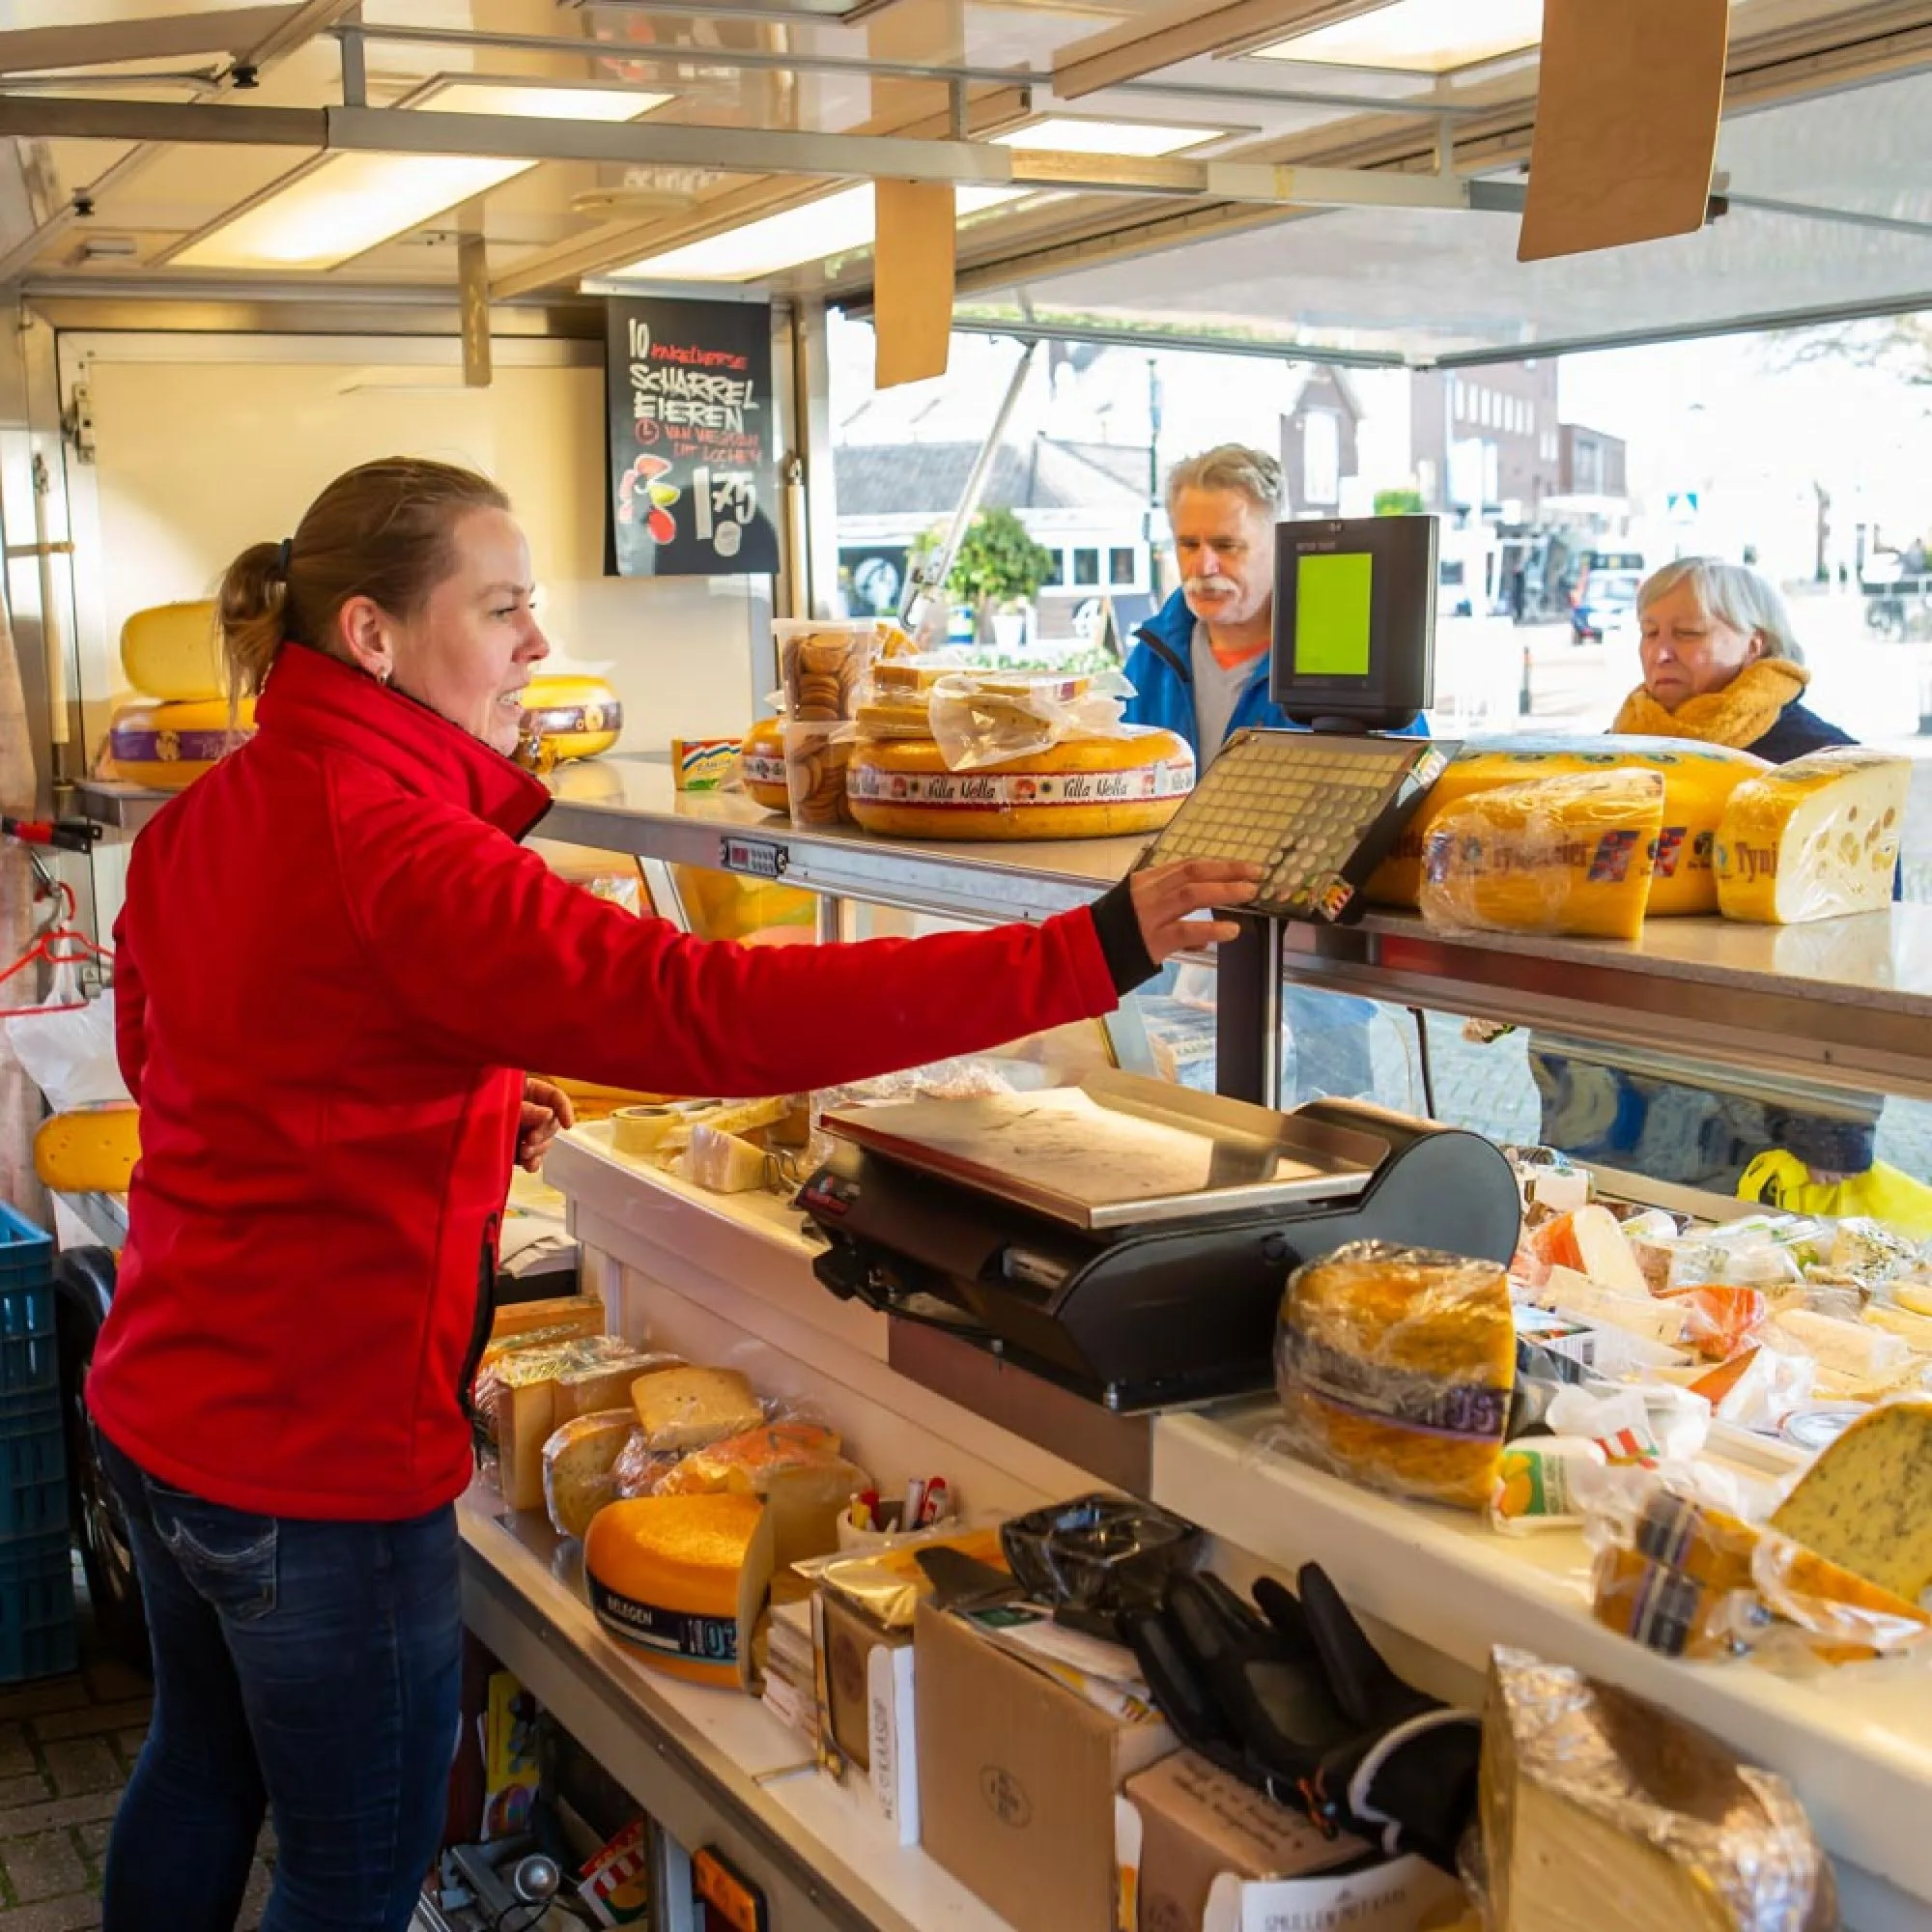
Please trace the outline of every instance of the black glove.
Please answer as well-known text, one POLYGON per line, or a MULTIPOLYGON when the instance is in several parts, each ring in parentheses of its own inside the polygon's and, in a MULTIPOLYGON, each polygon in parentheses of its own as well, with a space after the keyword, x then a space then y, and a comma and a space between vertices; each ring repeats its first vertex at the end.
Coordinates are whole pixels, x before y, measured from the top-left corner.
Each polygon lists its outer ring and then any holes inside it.
POLYGON ((1398 1679, 1372 1646, 1321 1569, 1309 1564, 1298 1574, 1299 1598, 1268 1577, 1254 1585, 1261 1615, 1210 1574, 1170 1577, 1159 1610, 1123 1616, 1121 1633, 1134 1649, 1159 1708, 1187 1746, 1286 1804, 1301 1809, 1326 1833, 1354 1833, 1389 1854, 1414 1852, 1453 1873, 1459 1842, 1475 1810, 1481 1721, 1474 1714, 1451 1710, 1398 1679))

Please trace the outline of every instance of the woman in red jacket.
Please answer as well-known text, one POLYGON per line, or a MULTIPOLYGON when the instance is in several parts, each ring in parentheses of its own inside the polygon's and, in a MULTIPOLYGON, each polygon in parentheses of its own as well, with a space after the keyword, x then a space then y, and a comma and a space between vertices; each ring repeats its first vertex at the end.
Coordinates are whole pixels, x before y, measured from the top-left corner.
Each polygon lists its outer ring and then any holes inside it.
POLYGON ((699 943, 566 885, 519 844, 547 809, 546 788, 512 763, 526 682, 548 649, 532 611, 528 550, 501 491, 469 471, 397 458, 352 470, 322 492, 290 540, 245 550, 220 587, 222 641, 241 689, 259 695, 256 735, 154 819, 135 845, 116 941, 120 1058, 143 1129, 119 1283, 87 1386, 104 1464, 126 1506, 155 1649, 155 1719, 110 1838, 103 1899, 108 1932, 225 1932, 233 1923, 266 1806, 272 1807, 279 1860, 263 1932, 397 1932, 438 1846, 457 1721, 460 1628, 454 1501, 471 1473, 467 1392, 489 1322, 497 1224, 514 1159, 533 1163, 565 1104, 517 1066, 656 1091, 762 1094, 851 1081, 1104 1012, 1177 949, 1233 933, 1193 915, 1252 896, 1249 869, 1199 863, 1137 874, 1089 908, 1026 927, 822 949, 757 950, 699 943))

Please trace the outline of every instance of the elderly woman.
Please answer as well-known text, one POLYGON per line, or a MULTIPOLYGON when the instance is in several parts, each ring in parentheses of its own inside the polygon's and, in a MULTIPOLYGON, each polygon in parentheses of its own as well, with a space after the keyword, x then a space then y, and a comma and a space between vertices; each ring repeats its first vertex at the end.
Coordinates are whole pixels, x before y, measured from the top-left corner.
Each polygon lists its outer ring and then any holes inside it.
POLYGON ((1679 737, 1741 749, 1779 765, 1820 749, 1855 743, 1846 733, 1813 714, 1801 700, 1809 679, 1786 606, 1776 589, 1753 570, 1713 558, 1695 557, 1668 564, 1649 577, 1637 593, 1643 684, 1627 697, 1611 729, 1615 733, 1679 737))
MULTIPOLYGON (((1530 1067, 1541 1096, 1543 1140, 1575 1155, 1678 1183, 1731 1192, 1759 1154, 1776 1148, 1795 1155, 1818 1181, 1872 1172, 1881 1097, 1791 1082, 1731 1079, 1685 1083, 1668 1067, 1592 1044, 1540 1035, 1530 1045, 1530 1067)), ((1643 683, 1624 701, 1611 732, 1687 738, 1746 751, 1779 765, 1818 750, 1857 742, 1802 702, 1809 678, 1785 602, 1755 570, 1702 556, 1668 564, 1648 578, 1637 594, 1643 683)))

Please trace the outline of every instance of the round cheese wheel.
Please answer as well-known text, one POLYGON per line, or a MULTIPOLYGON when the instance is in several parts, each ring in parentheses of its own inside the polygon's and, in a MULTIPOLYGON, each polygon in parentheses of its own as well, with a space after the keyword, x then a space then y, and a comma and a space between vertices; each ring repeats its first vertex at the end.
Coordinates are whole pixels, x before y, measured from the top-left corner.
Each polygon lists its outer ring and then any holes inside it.
POLYGON ((524 729, 544 739, 558 759, 589 758, 612 748, 620 735, 623 719, 622 706, 613 688, 601 678, 571 675, 539 675, 532 678, 525 691, 524 729))
POLYGON ((861 741, 854 747, 847 777, 847 798, 856 822, 869 831, 902 836, 973 840, 1034 840, 1143 834, 1166 826, 1195 783, 1195 761, 1184 740, 1159 727, 1128 726, 1120 737, 1066 740, 1048 750, 967 771, 949 771, 935 742, 928 740, 861 741))
POLYGON ((169 604, 132 613, 124 625, 121 637, 122 663, 131 688, 151 697, 175 702, 217 700, 225 687, 214 605, 211 600, 169 604))
POLYGON ((1749 753, 1681 739, 1634 735, 1581 738, 1536 734, 1467 742, 1436 781, 1368 884, 1364 895, 1374 903, 1412 907, 1418 905, 1429 829, 1450 807, 1474 794, 1534 780, 1621 769, 1656 770, 1664 780, 1663 823, 1657 838, 1648 916, 1709 915, 1719 911, 1714 854, 1718 827, 1732 791, 1744 781, 1772 768, 1749 753))
POLYGON ((775 717, 757 721, 742 740, 740 754, 741 780, 745 792, 765 810, 781 812, 789 810, 783 752, 783 719, 775 717))
POLYGON ((114 777, 131 784, 165 790, 183 790, 253 732, 255 701, 244 698, 233 712, 226 697, 197 701, 135 706, 115 714, 106 747, 114 777))

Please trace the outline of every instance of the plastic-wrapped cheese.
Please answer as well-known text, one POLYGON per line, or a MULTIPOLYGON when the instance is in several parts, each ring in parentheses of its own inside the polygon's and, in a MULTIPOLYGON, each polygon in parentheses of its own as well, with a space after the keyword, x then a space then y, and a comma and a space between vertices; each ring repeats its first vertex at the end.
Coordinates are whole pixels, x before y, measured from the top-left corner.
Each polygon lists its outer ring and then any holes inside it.
POLYGON ((786 812, 788 806, 783 751, 783 720, 776 717, 757 721, 742 740, 740 752, 740 775, 744 791, 767 810, 786 812))
POLYGON ((1390 854, 1370 877, 1365 895, 1371 902, 1414 907, 1419 901, 1427 833, 1446 810, 1474 794, 1542 778, 1633 769, 1657 771, 1664 782, 1663 811, 1657 841, 1647 916, 1708 915, 1719 910, 1713 850, 1724 805, 1740 782, 1773 769, 1765 761, 1746 752, 1682 740, 1634 735, 1588 740, 1546 734, 1468 742, 1452 759, 1403 830, 1390 854))
POLYGON ((1655 771, 1628 769, 1577 774, 1507 785, 1464 798, 1438 815, 1427 838, 1420 906, 1429 922, 1451 927, 1634 939, 1642 929, 1663 808, 1664 780, 1655 771))
POLYGON ((622 729, 622 706, 613 688, 601 678, 571 675, 535 675, 524 692, 523 728, 543 740, 560 761, 592 757, 615 746, 622 729))
POLYGON ((933 740, 861 741, 854 747, 847 774, 847 797, 856 822, 870 831, 912 837, 974 840, 1032 840, 1144 834, 1165 827, 1194 785, 1195 766, 1191 751, 1179 736, 1157 727, 1128 726, 1117 737, 1068 739, 1044 751, 969 770, 950 771, 933 740))
POLYGON ((640 1497, 611 1502, 596 1512, 584 1535, 583 1566, 589 1602, 603 1627, 635 1647, 653 1667, 692 1682, 725 1688, 750 1688, 753 1641, 774 1569, 773 1528, 766 1508, 753 1495, 727 1493, 640 1497))
POLYGON ((1276 1375, 1287 1441, 1296 1452, 1347 1478, 1402 1494, 1479 1510, 1487 1505, 1495 1483, 1515 1378, 1515 1331, 1506 1271, 1496 1264, 1374 1242, 1351 1243, 1294 1271, 1283 1300, 1276 1340, 1276 1375))
POLYGON ((121 637, 121 661, 131 689, 151 698, 174 702, 213 701, 222 695, 224 683, 214 603, 207 601, 173 603, 135 612, 125 623, 121 637))
POLYGON ((1716 859, 1719 906, 1725 917, 1760 923, 1792 923, 1884 908, 1890 903, 1911 779, 1910 760, 1860 747, 1837 747, 1808 754, 1740 785, 1727 803, 1719 831, 1716 859))
POLYGON ((243 698, 234 710, 226 697, 202 700, 135 705, 117 712, 110 728, 106 750, 113 776, 127 782, 164 790, 182 790, 207 773, 216 761, 253 733, 255 701, 243 698))

